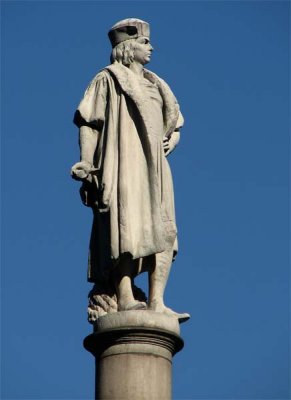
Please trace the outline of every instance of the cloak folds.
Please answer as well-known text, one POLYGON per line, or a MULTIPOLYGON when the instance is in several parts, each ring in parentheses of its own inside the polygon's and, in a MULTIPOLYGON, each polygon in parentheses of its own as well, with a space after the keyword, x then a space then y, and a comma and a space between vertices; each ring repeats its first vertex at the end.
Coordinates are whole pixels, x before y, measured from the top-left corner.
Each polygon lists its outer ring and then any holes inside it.
POLYGON ((163 137, 169 135, 177 128, 183 126, 183 118, 179 111, 178 103, 167 84, 152 72, 144 69, 144 78, 156 85, 162 99, 162 115, 163 133, 156 129, 159 125, 153 118, 151 98, 144 92, 138 77, 129 69, 121 64, 115 62, 97 74, 88 87, 75 115, 75 122, 78 126, 87 125, 99 136, 94 157, 94 166, 97 170, 92 184, 85 183, 83 187, 83 201, 93 209, 94 217, 91 235, 89 255, 88 280, 94 282, 107 280, 114 262, 124 253, 130 253, 134 260, 161 252, 173 245, 177 234, 175 218, 173 189, 170 169, 163 151, 163 137))

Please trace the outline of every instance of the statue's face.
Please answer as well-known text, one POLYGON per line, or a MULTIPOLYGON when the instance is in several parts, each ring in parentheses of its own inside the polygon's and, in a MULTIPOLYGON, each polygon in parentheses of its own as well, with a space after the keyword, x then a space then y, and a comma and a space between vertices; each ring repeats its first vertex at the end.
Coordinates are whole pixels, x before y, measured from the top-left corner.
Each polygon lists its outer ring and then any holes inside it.
POLYGON ((151 44, 150 43, 149 38, 145 37, 138 37, 136 40, 135 48, 134 53, 134 61, 135 61, 143 65, 144 65, 150 62, 151 54, 153 50, 153 48, 151 44))

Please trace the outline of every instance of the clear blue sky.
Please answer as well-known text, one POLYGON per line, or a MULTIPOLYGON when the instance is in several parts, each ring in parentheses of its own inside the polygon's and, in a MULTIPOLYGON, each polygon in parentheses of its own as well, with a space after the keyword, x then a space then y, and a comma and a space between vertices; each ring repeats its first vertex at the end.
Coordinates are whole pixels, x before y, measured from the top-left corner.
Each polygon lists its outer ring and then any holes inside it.
POLYGON ((78 193, 78 184, 70 178, 69 169, 78 159, 78 132, 72 123, 73 113, 88 83, 97 71, 109 63, 110 45, 106 32, 116 21, 130 16, 150 21, 154 51, 150 68, 168 82, 179 100, 186 121, 179 146, 170 158, 174 178, 180 251, 173 267, 166 295, 167 304, 177 310, 191 312, 191 320, 180 327, 186 348, 174 358, 174 399, 288 399, 288 298, 289 290, 288 267, 288 208, 289 50, 289 1, 139 1, 135 2, 59 1, 2 1, 2 146, 3 174, 2 197, 3 252, 2 265, 2 399, 89 399, 93 397, 94 377, 93 357, 82 348, 82 339, 92 331, 86 320, 87 294, 91 286, 86 282, 86 260, 91 221, 90 210, 82 206, 78 193))

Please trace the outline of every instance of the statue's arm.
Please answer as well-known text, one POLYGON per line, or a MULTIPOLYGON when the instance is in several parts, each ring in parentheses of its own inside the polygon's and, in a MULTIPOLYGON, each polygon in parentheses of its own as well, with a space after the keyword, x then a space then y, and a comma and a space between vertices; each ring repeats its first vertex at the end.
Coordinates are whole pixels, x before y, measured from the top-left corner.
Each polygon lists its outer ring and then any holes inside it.
POLYGON ((183 125, 184 123, 184 119, 180 111, 179 110, 179 115, 175 130, 168 136, 164 138, 163 144, 164 148, 165 156, 168 156, 175 148, 179 142, 180 140, 180 129, 183 125))
POLYGON ((99 132, 97 130, 85 125, 80 127, 79 134, 80 155, 81 161, 85 161, 89 163, 93 166, 93 159, 97 144, 99 132))
POLYGON ((107 103, 108 77, 104 71, 100 71, 89 84, 74 116, 74 122, 79 128, 80 161, 74 165, 71 170, 71 174, 74 179, 91 181, 91 172, 95 171, 93 164, 94 156, 99 138, 105 119, 107 103))
POLYGON ((80 127, 79 134, 80 156, 80 162, 74 164, 71 170, 71 174, 74 179, 79 180, 90 179, 90 172, 94 171, 95 169, 93 165, 94 154, 97 146, 98 139, 99 133, 97 130, 85 125, 80 127))

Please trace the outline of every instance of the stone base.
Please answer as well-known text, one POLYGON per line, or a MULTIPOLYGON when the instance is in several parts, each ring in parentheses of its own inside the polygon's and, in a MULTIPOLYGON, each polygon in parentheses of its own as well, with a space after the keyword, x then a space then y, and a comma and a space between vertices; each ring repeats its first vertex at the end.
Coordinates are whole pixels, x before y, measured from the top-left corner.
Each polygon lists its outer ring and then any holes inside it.
POLYGON ((96 399, 125 400, 171 400, 172 356, 183 348, 183 341, 179 335, 179 324, 177 319, 163 314, 145 310, 137 311, 126 311, 109 314, 99 318, 94 326, 94 333, 85 338, 84 347, 96 357, 96 399))

